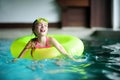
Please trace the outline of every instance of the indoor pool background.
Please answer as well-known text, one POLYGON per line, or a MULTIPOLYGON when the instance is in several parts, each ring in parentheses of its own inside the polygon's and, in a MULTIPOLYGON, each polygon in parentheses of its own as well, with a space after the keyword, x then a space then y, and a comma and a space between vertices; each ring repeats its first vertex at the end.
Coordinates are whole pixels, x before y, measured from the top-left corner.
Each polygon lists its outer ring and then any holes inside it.
POLYGON ((80 58, 82 58, 86 60, 82 62, 75 62, 69 59, 65 58, 60 60, 58 59, 49 59, 38 61, 24 59, 20 59, 16 62, 12 63, 13 58, 11 55, 10 49, 9 49, 11 45, 14 40, 12 39, 0 39, 0 80, 111 80, 111 79, 115 80, 119 80, 120 78, 120 40, 118 39, 99 39, 95 38, 97 39, 85 40, 83 40, 85 47, 84 55, 80 58))

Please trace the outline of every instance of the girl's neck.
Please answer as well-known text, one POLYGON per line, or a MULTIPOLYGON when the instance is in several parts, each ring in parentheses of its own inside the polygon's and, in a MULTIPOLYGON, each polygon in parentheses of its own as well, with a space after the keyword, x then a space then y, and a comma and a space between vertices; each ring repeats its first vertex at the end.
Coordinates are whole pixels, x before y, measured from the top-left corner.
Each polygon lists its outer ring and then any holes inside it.
POLYGON ((46 36, 38 36, 38 40, 41 42, 47 41, 46 40, 46 36))

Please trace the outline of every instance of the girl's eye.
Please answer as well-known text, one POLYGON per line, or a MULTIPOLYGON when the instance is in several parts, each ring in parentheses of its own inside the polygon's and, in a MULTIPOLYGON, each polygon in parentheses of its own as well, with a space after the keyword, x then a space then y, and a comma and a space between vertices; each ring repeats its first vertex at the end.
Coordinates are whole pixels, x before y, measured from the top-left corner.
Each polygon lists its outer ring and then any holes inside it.
POLYGON ((42 24, 38 25, 41 26, 42 26, 42 24))
POLYGON ((45 27, 48 27, 48 25, 45 25, 45 27))
POLYGON ((39 26, 41 26, 41 24, 36 25, 39 26))
POLYGON ((48 27, 46 25, 43 26, 48 27))

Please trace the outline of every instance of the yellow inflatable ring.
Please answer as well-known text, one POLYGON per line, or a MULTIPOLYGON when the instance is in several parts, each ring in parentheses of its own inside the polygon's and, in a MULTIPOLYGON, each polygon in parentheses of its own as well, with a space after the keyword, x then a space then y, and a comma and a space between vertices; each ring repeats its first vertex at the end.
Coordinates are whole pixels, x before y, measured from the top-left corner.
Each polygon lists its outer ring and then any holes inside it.
MULTIPOLYGON (((74 56, 81 56, 84 50, 84 46, 82 41, 78 38, 73 36, 65 35, 47 35, 50 36, 54 37, 59 43, 61 43, 68 53, 74 56)), ((49 48, 45 48, 35 49, 35 51, 33 55, 34 57, 34 59, 39 60, 49 58, 54 58, 61 55, 61 54, 55 47, 51 47, 49 48)), ((13 56, 13 57, 17 58, 15 57, 19 57, 18 56, 23 49, 30 39, 34 38, 34 36, 30 35, 29 36, 25 36, 17 39, 13 42, 10 49, 13 56)), ((25 54, 23 57, 23 58, 32 59, 33 59, 30 53, 31 51, 31 49, 29 49, 25 54)))

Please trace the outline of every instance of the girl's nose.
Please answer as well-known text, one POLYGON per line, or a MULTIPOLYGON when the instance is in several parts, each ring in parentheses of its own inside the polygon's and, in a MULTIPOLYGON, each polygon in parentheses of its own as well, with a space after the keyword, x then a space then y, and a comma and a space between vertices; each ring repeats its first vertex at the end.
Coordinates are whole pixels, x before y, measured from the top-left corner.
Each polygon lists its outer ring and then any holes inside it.
POLYGON ((43 25, 40 27, 43 28, 43 25))
POLYGON ((41 28, 44 28, 44 25, 42 23, 41 28))

